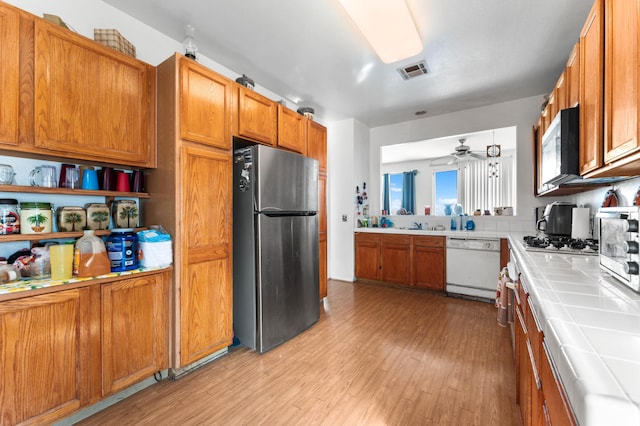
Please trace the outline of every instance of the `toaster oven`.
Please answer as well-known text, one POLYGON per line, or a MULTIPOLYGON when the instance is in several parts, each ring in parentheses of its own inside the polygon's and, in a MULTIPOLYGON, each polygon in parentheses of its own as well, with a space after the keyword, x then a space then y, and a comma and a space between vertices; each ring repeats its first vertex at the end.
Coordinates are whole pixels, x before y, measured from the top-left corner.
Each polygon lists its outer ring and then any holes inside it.
POLYGON ((640 293, 640 252, 639 248, 640 240, 639 236, 640 206, 629 206, 627 207, 612 207, 600 209, 597 215, 597 222, 599 241, 599 258, 601 268, 610 273, 616 278, 635 291, 640 293))

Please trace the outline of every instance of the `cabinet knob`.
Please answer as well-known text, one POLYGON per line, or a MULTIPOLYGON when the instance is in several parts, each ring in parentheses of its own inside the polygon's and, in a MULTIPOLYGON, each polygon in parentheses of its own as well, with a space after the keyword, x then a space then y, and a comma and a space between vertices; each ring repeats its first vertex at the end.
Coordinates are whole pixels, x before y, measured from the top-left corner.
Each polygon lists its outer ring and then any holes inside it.
POLYGON ((625 222, 624 229, 625 232, 638 232, 639 226, 638 220, 632 219, 630 219, 625 222))
POLYGON ((639 266, 637 262, 626 262, 624 266, 625 273, 631 275, 638 275, 639 273, 639 266))
POLYGON ((639 251, 639 246, 637 242, 633 241, 624 241, 623 244, 623 251, 626 253, 633 254, 637 254, 639 251))

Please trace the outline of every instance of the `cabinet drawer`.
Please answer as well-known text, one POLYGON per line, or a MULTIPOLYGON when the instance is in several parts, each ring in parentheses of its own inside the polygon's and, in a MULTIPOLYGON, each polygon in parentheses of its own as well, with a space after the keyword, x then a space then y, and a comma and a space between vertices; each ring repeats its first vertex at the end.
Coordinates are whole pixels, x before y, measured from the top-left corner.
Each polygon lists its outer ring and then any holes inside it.
POLYGON ((415 246, 428 247, 445 247, 445 237, 435 236, 413 236, 413 243, 415 246))
POLYGON ((552 425, 577 425, 565 393, 561 384, 557 377, 556 372, 547 349, 546 344, 543 343, 543 350, 541 356, 540 374, 548 413, 549 420, 552 425))
POLYGON ((411 237, 408 235, 390 234, 392 235, 382 235, 381 238, 381 243, 387 245, 391 244, 406 245, 410 245, 411 237))
POLYGON ((359 243, 364 243, 379 244, 380 240, 380 235, 376 234, 362 233, 356 233, 356 242, 359 243))

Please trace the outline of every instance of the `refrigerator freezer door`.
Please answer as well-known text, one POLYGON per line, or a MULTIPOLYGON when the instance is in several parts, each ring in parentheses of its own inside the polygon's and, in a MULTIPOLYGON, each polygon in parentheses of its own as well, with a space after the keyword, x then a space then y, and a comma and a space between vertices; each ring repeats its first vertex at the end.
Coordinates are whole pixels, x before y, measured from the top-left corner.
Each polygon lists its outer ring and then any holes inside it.
POLYGON ((278 210, 283 211, 318 211, 318 161, 293 153, 256 144, 254 154, 256 211, 278 210))
POLYGON ((257 277, 258 317, 258 352, 264 352, 288 340, 318 321, 319 315, 318 216, 287 216, 273 217, 257 214, 257 260, 259 273, 257 277))

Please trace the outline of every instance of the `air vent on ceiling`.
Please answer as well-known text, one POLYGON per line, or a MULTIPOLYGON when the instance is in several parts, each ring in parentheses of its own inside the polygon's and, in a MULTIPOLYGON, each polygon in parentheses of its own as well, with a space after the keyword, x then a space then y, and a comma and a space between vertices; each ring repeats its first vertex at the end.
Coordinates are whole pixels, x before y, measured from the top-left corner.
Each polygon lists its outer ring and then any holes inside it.
POLYGON ((397 68, 398 72, 400 73, 404 80, 408 80, 428 73, 429 71, 426 63, 423 59, 421 61, 401 67, 397 68))

